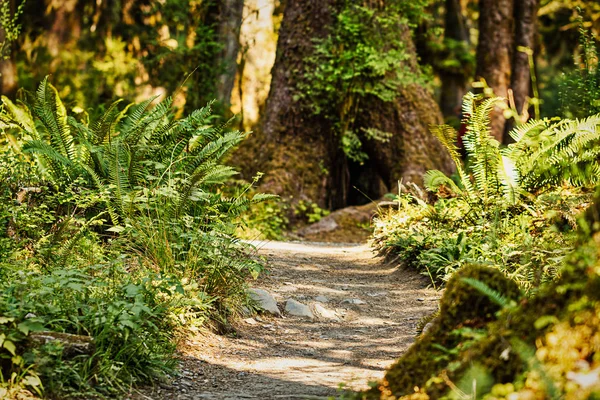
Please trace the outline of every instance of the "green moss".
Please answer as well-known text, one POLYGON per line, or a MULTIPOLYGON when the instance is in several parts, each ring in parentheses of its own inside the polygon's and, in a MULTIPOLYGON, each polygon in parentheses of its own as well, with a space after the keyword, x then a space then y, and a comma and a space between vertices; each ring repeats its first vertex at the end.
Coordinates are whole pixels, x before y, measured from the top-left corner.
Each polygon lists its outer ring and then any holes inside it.
MULTIPOLYGON (((388 393, 397 396, 413 394, 415 386, 425 387, 432 377, 436 377, 440 371, 455 363, 455 375, 467 371, 463 363, 456 364, 464 352, 474 353, 468 350, 480 336, 487 336, 487 332, 481 330, 487 323, 496 320, 501 307, 470 285, 465 282, 463 278, 471 278, 484 283, 490 288, 502 294, 510 300, 517 300, 522 296, 518 286, 496 269, 479 265, 470 265, 457 272, 448 283, 447 288, 441 300, 439 317, 435 318, 433 327, 416 342, 401 359, 387 371, 383 383, 366 394, 366 398, 380 398, 382 394, 388 393)), ((436 398, 448 389, 446 385, 433 379, 427 388, 428 394, 436 398)), ((486 342, 484 350, 500 354, 503 350, 499 338, 486 342)))
POLYGON ((508 279, 497 269, 480 265, 469 265, 458 272, 451 278, 440 304, 440 322, 443 329, 450 330, 455 328, 460 324, 477 327, 495 319, 495 314, 502 308, 489 298, 463 280, 466 278, 471 278, 483 283, 493 290, 501 294, 510 300, 517 300, 521 297, 521 293, 516 283, 508 279))

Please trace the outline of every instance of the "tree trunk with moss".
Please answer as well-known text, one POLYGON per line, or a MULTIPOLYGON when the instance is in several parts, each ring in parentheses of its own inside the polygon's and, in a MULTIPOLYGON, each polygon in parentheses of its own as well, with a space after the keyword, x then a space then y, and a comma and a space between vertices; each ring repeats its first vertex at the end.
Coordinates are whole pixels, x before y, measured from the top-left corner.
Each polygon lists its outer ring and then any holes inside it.
MULTIPOLYGON (((480 0, 479 5, 480 10, 479 23, 479 39, 477 51, 477 67, 476 76, 484 79, 497 96, 507 97, 511 81, 512 57, 514 40, 513 31, 513 21, 514 0, 480 0)), ((505 129, 506 121, 501 110, 498 106, 492 114, 491 121, 492 133, 496 139, 502 142, 505 129)))
MULTIPOLYGON (((451 171, 451 165, 445 152, 428 130, 428 124, 441 123, 442 119, 439 108, 428 91, 416 84, 401 87, 393 101, 386 102, 374 96, 361 99, 354 125, 358 133, 363 128, 373 128, 393 135, 387 143, 363 137, 363 149, 370 158, 362 165, 350 161, 342 149, 334 118, 317 115, 306 103, 297 85, 309 65, 307 59, 315 53, 315 39, 326 38, 344 2, 337 0, 288 0, 279 36, 276 61, 273 68, 271 88, 257 138, 251 138, 257 143, 252 162, 266 173, 262 186, 262 190, 282 195, 284 199, 289 198, 311 200, 323 207, 333 209, 366 202, 368 198, 375 199, 390 191, 396 191, 397 180, 422 182, 422 173, 433 168, 451 171)), ((408 29, 403 27, 404 38, 410 58, 407 62, 412 69, 417 68, 416 55, 408 29)))
POLYGON ((306 67, 306 59, 313 53, 314 45, 313 39, 326 37, 332 21, 336 0, 288 0, 279 34, 276 59, 272 72, 271 88, 263 114, 263 118, 260 130, 262 146, 255 151, 259 168, 267 173, 263 181, 263 189, 281 196, 314 201, 325 207, 335 208, 344 205, 336 200, 340 197, 338 191, 346 186, 345 177, 338 172, 345 168, 344 161, 330 135, 332 128, 331 123, 322 117, 314 115, 304 107, 298 99, 296 84, 299 75, 306 67))

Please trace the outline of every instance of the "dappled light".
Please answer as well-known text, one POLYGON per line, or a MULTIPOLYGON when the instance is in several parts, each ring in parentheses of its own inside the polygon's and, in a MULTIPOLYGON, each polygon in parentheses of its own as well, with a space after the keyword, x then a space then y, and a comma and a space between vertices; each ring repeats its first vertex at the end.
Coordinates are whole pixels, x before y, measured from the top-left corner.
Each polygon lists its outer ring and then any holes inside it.
POLYGON ((58 399, 197 400, 280 399, 329 400, 575 400, 600 398, 600 3, 594 0, 0 0, 0 400, 58 399))

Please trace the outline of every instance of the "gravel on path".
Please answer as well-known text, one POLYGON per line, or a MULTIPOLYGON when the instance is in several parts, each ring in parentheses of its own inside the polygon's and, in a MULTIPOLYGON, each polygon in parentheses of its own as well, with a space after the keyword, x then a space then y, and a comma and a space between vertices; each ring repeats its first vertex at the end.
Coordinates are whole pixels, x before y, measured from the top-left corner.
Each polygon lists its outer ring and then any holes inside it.
POLYGON ((253 283, 253 287, 266 290, 274 297, 283 313, 282 319, 267 313, 240 320, 235 324, 236 336, 221 336, 203 332, 180 343, 181 375, 168 384, 161 384, 133 395, 131 399, 173 399, 180 400, 203 399, 314 399, 335 396, 340 385, 355 390, 368 388, 368 382, 382 379, 385 370, 402 354, 415 339, 417 322, 424 316, 435 311, 440 294, 427 287, 429 281, 414 272, 388 265, 365 245, 349 245, 306 243, 267 242, 257 244, 258 254, 267 257, 269 272, 253 283), (313 319, 293 316, 285 313, 286 302, 290 298, 315 310, 313 319))

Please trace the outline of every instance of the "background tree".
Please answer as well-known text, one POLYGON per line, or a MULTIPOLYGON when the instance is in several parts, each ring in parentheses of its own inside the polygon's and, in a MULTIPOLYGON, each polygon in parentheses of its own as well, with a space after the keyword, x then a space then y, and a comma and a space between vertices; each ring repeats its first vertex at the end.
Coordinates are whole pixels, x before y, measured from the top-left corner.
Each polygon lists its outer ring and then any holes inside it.
POLYGON ((441 84, 441 92, 440 105, 443 115, 447 117, 456 115, 462 104, 462 98, 467 91, 468 75, 469 68, 465 68, 465 64, 461 56, 468 54, 470 43, 469 33, 461 0, 445 0, 444 29, 445 47, 453 58, 446 57, 445 68, 441 68, 440 74, 441 84))
MULTIPOLYGON (((476 76, 484 79, 496 95, 507 98, 511 82, 512 57, 514 50, 514 0, 479 0, 479 40, 477 50, 477 63, 476 76)), ((502 141, 505 129, 505 120, 501 108, 497 107, 491 116, 492 123, 491 127, 493 135, 497 140, 502 141)))
POLYGON ((428 132, 428 124, 441 121, 441 113, 431 94, 424 87, 425 83, 418 65, 407 21, 423 10, 421 4, 390 1, 366 5, 358 5, 352 2, 330 0, 325 3, 321 1, 289 1, 284 12, 269 98, 267 102, 261 132, 263 143, 254 160, 259 169, 268 171, 264 188, 279 194, 303 196, 331 209, 368 201, 365 197, 376 198, 395 188, 398 179, 419 181, 426 170, 435 166, 448 171, 451 167, 439 144, 428 132), (354 186, 364 193, 356 196, 354 186))
POLYGON ((240 49, 240 30, 242 22, 244 5, 244 0, 223 0, 218 2, 217 35, 218 42, 222 44, 222 48, 217 56, 216 63, 222 66, 221 72, 218 77, 216 92, 217 100, 225 105, 229 105, 236 74, 238 53, 240 49))
POLYGON ((513 91, 516 108, 520 112, 524 111, 524 106, 526 105, 527 97, 532 97, 531 82, 531 68, 529 60, 529 53, 524 49, 528 49, 532 52, 536 49, 537 17, 539 0, 520 0, 515 2, 515 42, 516 50, 513 57, 513 61, 511 81, 511 87, 513 91))
POLYGON ((0 3, 0 93, 10 96, 14 95, 18 87, 18 79, 15 61, 15 53, 14 42, 17 40, 21 30, 21 26, 17 21, 23 10, 23 2, 17 7, 14 0, 5 0, 0 3))

